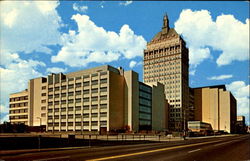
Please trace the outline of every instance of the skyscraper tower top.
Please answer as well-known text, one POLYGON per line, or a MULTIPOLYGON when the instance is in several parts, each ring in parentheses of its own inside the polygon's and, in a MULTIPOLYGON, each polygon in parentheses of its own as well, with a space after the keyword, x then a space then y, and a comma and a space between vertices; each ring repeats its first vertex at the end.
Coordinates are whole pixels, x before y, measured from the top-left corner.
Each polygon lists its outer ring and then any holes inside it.
POLYGON ((169 22, 168 17, 166 12, 163 18, 163 25, 162 29, 167 29, 168 32, 169 28, 169 22))
POLYGON ((175 30, 174 28, 170 28, 169 25, 169 19, 166 13, 165 13, 163 17, 163 23, 161 31, 156 34, 150 42, 151 43, 153 43, 161 41, 166 41, 166 39, 169 39, 170 37, 170 39, 174 37, 180 37, 180 35, 178 35, 178 34, 175 30))

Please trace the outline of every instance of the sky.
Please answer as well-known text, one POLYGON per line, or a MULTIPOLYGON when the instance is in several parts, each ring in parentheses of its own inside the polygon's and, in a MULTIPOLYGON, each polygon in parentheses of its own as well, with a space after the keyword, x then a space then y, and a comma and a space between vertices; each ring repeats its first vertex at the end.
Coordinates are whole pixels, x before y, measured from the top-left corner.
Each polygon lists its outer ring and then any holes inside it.
POLYGON ((249 30, 249 1, 214 1, 210 2, 202 1, 149 1, 143 2, 137 1, 23 1, 0 1, 0 25, 1 29, 0 64, 0 96, 1 122, 8 120, 9 102, 9 94, 21 91, 27 88, 28 80, 34 78, 48 75, 50 73, 66 73, 108 64, 115 67, 121 66, 126 70, 133 70, 139 73, 141 82, 143 77, 143 50, 146 49, 146 45, 162 27, 163 15, 167 13, 170 23, 170 27, 175 29, 184 39, 189 49, 189 81, 190 87, 197 87, 224 84, 237 100, 237 114, 246 116, 247 124, 249 124, 249 30))

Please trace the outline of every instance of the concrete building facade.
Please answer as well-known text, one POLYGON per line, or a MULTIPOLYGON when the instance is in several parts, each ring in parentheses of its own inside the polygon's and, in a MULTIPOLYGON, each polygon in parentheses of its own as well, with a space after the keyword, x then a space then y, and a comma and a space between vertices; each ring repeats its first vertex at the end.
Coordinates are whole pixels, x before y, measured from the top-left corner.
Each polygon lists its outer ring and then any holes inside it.
POLYGON ((30 125, 29 109, 28 104, 28 90, 26 90, 16 93, 14 93, 10 95, 9 104, 9 119, 10 123, 17 124, 18 124, 22 123, 26 125, 30 125))
POLYGON ((196 121, 200 121, 208 123, 210 123, 213 129, 213 130, 217 131, 221 130, 230 133, 234 133, 235 131, 236 119, 236 112, 237 114, 236 107, 237 107, 236 103, 237 103, 235 98, 234 97, 231 93, 232 92, 226 91, 225 85, 219 85, 217 86, 213 86, 194 88, 194 103, 195 119, 196 121))
POLYGON ((184 113, 189 111, 189 77, 188 73, 189 65, 189 52, 187 48, 184 40, 177 33, 174 28, 169 28, 169 20, 166 14, 163 19, 163 23, 162 30, 156 34, 152 40, 147 43, 147 47, 144 51, 144 83, 159 82, 165 85, 165 94, 170 106, 169 111, 169 129, 173 131, 182 131, 184 126, 184 119, 189 117, 184 117, 184 113))
MULTIPOLYGON (((163 85, 159 83, 146 84, 139 81, 137 72, 131 71, 125 71, 121 68, 115 68, 107 65, 90 69, 73 72, 66 74, 60 73, 56 74, 52 73, 46 78, 36 78, 29 81, 28 85, 28 89, 26 92, 27 98, 26 100, 28 109, 27 116, 29 121, 27 125, 34 126, 47 125, 45 130, 53 132, 59 131, 114 131, 124 129, 128 131, 154 130, 159 131, 165 129, 167 125, 166 116, 166 102, 163 85), (156 123, 160 120, 160 124, 156 123)), ((14 94, 11 98, 11 99, 16 97, 14 94)))

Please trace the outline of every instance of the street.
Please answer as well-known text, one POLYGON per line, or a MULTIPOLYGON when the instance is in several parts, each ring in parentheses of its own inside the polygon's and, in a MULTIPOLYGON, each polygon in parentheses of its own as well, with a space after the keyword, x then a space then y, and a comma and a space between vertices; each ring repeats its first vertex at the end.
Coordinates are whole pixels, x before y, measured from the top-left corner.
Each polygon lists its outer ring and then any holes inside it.
POLYGON ((117 146, 95 147, 86 147, 78 149, 64 150, 55 151, 39 152, 29 153, 11 156, 4 156, 0 157, 0 159, 5 160, 28 160, 39 161, 54 160, 52 161, 60 160, 85 161, 83 160, 92 161, 110 160, 117 161, 183 161, 243 161, 250 160, 250 135, 242 135, 238 136, 230 136, 218 138, 191 139, 189 140, 173 142, 166 142, 146 144, 129 145, 117 146))

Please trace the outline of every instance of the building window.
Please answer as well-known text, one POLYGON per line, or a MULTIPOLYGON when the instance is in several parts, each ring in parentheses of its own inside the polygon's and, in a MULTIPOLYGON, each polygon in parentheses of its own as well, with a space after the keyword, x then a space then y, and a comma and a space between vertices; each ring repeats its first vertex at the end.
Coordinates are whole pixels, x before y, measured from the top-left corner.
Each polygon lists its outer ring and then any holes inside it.
POLYGON ((107 92, 107 87, 102 87, 101 89, 100 87, 100 92, 107 92))
POLYGON ((93 85, 97 85, 98 84, 98 80, 94 80, 90 83, 93 85))
POLYGON ((47 88, 46 87, 46 86, 42 86, 42 90, 47 88))
POLYGON ((61 86, 61 90, 65 90, 66 88, 66 86, 61 86))
POLYGON ((107 108, 107 104, 100 104, 100 108, 103 109, 107 108))
POLYGON ((89 118, 89 114, 83 114, 83 118, 89 118))
POLYGON ((89 94, 89 89, 85 90, 83 90, 83 94, 89 94))
POLYGON ((46 93, 42 93, 42 96, 46 96, 46 93))
POLYGON ((100 100, 107 100, 107 96, 106 95, 104 96, 100 96, 100 100))
POLYGON ((68 107, 68 111, 73 111, 75 109, 72 107, 68 107))
POLYGON ((87 106, 83 106, 83 110, 88 110, 89 108, 88 104, 87 106))
POLYGON ((98 122, 96 121, 91 121, 91 125, 93 126, 97 126, 98 124, 98 122))
POLYGON ((75 111, 80 111, 81 110, 81 106, 76 106, 75 109, 75 111))
POLYGON ((100 117, 107 117, 107 112, 101 112, 100 115, 100 117))
POLYGON ((89 81, 85 82, 83 82, 83 86, 89 86, 89 81))
POLYGON ((73 96, 74 94, 74 92, 70 92, 69 91, 68 96, 73 96))
POLYGON ((77 87, 81 87, 81 83, 77 83, 76 86, 77 87))
POLYGON ((91 117, 98 117, 98 113, 91 113, 91 117))
POLYGON ((83 98, 83 102, 89 102, 89 98, 83 98))
POLYGON ((76 104, 77 103, 80 103, 81 102, 81 98, 77 99, 75 99, 76 104))
POLYGON ((93 101, 97 101, 98 99, 98 97, 92 97, 91 100, 93 101))
POLYGON ((103 79, 101 79, 100 81, 100 85, 101 84, 107 83, 107 78, 103 79))
POLYGON ((96 89, 92 89, 91 92, 94 93, 98 93, 98 88, 94 88, 96 89))
POLYGON ((76 91, 76 95, 81 95, 81 91, 76 91))
POLYGON ((41 103, 46 103, 46 100, 41 100, 41 103))
POLYGON ((97 109, 98 107, 98 105, 92 105, 91 108, 93 109, 97 109))
POLYGON ((70 84, 72 85, 68 85, 68 89, 70 89, 74 88, 74 84, 70 84))

